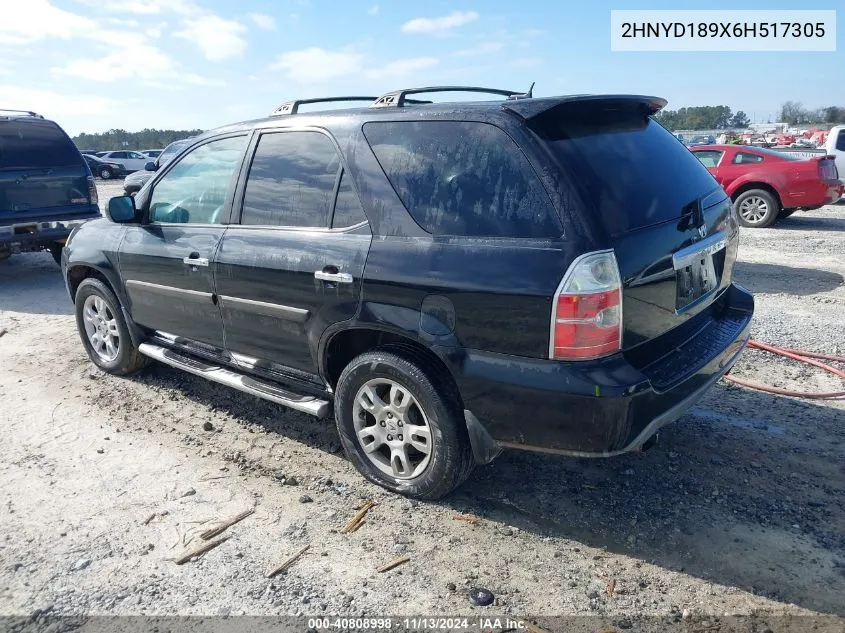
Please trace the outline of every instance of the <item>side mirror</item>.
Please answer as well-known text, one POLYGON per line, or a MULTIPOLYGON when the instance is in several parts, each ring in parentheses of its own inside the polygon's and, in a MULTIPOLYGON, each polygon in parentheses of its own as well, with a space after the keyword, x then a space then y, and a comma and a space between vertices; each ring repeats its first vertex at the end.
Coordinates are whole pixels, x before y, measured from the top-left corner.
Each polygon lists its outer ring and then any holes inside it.
POLYGON ((150 161, 145 164, 145 171, 157 171, 157 165, 155 161, 150 161))
POLYGON ((136 221, 137 213, 134 197, 129 196, 119 196, 110 198, 107 208, 107 216, 112 222, 119 223, 131 223, 136 221))

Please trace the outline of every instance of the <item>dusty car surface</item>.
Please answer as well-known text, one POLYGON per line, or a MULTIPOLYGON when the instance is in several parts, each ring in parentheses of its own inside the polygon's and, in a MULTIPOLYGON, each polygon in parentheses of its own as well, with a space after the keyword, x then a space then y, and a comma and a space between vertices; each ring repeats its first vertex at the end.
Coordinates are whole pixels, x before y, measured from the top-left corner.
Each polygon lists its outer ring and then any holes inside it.
POLYGON ((194 138, 178 157, 160 169, 135 197, 112 198, 107 217, 76 230, 63 253, 64 272, 83 345, 95 365, 115 375, 135 372, 152 359, 323 419, 333 413, 344 451, 366 478, 395 492, 422 498, 440 498, 462 482, 476 463, 490 462, 504 447, 578 456, 609 457, 648 446, 659 428, 683 415, 734 364, 748 340, 753 308, 752 294, 731 282, 740 229, 729 197, 695 157, 651 117, 666 104, 663 99, 632 94, 541 98, 506 90, 446 87, 404 90, 386 94, 364 108, 299 113, 302 102, 284 103, 268 118, 223 127, 194 138), (408 98, 416 93, 488 92, 504 99, 484 102, 427 103, 408 98))

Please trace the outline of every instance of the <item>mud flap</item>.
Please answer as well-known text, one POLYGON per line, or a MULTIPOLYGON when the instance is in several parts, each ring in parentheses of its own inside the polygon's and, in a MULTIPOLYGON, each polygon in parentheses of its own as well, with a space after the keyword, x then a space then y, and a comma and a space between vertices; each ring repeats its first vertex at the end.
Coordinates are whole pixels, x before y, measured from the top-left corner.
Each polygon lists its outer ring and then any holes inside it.
POLYGON ((474 415, 471 411, 465 409, 464 412, 466 424, 474 458, 477 464, 487 464, 491 462, 502 452, 503 448, 495 442, 481 423, 474 415))

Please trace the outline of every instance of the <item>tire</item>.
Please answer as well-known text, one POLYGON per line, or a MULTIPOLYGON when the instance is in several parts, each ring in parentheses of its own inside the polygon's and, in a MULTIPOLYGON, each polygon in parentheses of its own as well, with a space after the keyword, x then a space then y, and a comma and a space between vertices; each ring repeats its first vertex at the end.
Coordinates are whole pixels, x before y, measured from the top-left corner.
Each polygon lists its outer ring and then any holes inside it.
POLYGON ((475 464, 461 407, 456 393, 445 386, 437 387, 437 382, 415 363, 388 350, 376 350, 355 357, 342 372, 335 392, 335 418, 341 442, 349 459, 366 479, 396 493, 419 499, 437 499, 451 492, 467 478, 475 464), (394 406, 390 394, 403 393, 399 404, 407 406, 394 406), (371 395, 376 395, 385 407, 363 405, 376 405, 371 395), (428 453, 416 447, 428 445, 428 453), (404 453, 405 461, 397 457, 397 453, 404 453), (365 443, 371 447, 371 451, 365 451, 365 443))
POLYGON ((50 245, 48 249, 53 258, 57 265, 61 266, 61 262, 63 246, 62 244, 55 243, 50 245))
POLYGON ((75 296, 75 312, 78 331, 84 347, 90 359, 96 366, 110 374, 123 375, 133 373, 147 364, 146 358, 140 354, 132 341, 119 301, 109 287, 99 279, 90 277, 80 283, 75 296), (112 343, 110 348, 105 344, 96 348, 89 331, 95 334, 100 333, 99 341, 103 341, 103 334, 107 332, 112 343), (115 333, 117 338, 116 344, 114 340, 115 333), (98 320, 101 315, 104 321, 98 320))
POLYGON ((779 212, 778 217, 778 219, 783 219, 789 217, 793 214, 798 210, 797 208, 794 208, 790 209, 783 209, 779 212))
POLYGON ((110 180, 113 176, 113 175, 112 171, 108 168, 102 168, 99 173, 101 179, 106 180, 110 180))
POLYGON ((780 206, 772 194, 762 189, 752 189, 744 192, 737 197, 734 204, 741 226, 751 228, 765 228, 772 225, 777 219, 780 211, 780 206))

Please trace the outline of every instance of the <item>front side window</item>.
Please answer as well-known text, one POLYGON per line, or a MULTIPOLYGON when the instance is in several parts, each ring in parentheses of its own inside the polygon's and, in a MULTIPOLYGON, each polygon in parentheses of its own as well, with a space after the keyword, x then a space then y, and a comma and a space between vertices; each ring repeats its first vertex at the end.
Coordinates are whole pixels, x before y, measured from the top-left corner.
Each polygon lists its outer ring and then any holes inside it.
POLYGON ((755 154, 751 154, 743 152, 738 152, 734 158, 733 163, 736 164, 743 164, 758 163, 763 162, 764 158, 761 156, 755 154))
POLYGON ((192 224, 219 224, 226 220, 224 205, 247 140, 247 136, 237 136, 213 141, 200 145, 187 154, 155 184, 150 201, 150 222, 192 224))
POLYGON ((485 122, 371 122, 364 125, 364 133, 386 175, 405 206, 418 224, 430 234, 444 235, 531 238, 548 238, 560 236, 562 232, 548 195, 525 157, 510 137, 497 127, 485 122))
POLYGON ((340 167, 340 159, 330 139, 321 132, 281 132, 265 133, 260 137, 250 169, 245 190, 241 223, 247 225, 304 227, 327 228, 333 202, 334 190, 340 167))
POLYGON ((839 130, 835 148, 838 151, 845 151, 845 130, 839 130))
POLYGON ((704 151, 695 151, 694 154, 705 167, 712 168, 716 168, 720 162, 723 152, 706 150, 704 151))

